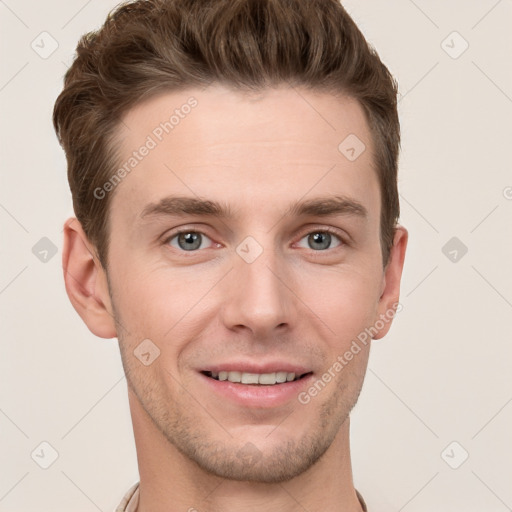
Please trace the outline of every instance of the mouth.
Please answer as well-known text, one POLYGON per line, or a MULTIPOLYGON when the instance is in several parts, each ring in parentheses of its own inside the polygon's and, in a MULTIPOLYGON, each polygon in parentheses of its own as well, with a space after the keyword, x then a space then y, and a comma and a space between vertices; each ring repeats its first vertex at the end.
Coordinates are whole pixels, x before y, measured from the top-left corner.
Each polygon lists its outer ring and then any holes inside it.
POLYGON ((275 410, 293 402, 301 391, 312 383, 315 374, 309 367, 285 361, 275 361, 257 365, 253 362, 243 361, 232 361, 212 365, 198 371, 207 392, 212 392, 216 397, 220 397, 219 407, 232 407, 232 404, 253 410, 275 410))
POLYGON ((275 386, 291 382, 298 381, 307 377, 312 374, 312 372, 308 372, 300 374, 292 373, 294 372, 279 371, 271 373, 253 373, 237 371, 221 371, 217 372, 211 371, 202 371, 201 373, 206 376, 217 381, 226 381, 237 384, 256 386, 275 386))

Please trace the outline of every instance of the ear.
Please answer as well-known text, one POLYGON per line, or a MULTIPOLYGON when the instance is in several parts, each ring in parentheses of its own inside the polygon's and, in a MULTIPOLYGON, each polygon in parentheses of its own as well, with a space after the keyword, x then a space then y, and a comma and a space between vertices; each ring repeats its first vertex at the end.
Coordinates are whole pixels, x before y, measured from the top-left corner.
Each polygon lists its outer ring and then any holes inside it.
POLYGON ((403 226, 397 226, 395 232, 393 244, 390 253, 389 259, 384 272, 380 297, 377 311, 379 316, 375 320, 375 326, 384 324, 373 337, 373 339, 379 339, 385 336, 389 330, 394 316, 402 308, 399 304, 400 286, 401 279, 408 238, 408 232, 403 226))
POLYGON ((93 247, 84 232, 79 221, 74 217, 67 219, 64 225, 64 238, 62 262, 66 292, 73 306, 92 333, 102 338, 113 338, 117 336, 106 275, 93 247))

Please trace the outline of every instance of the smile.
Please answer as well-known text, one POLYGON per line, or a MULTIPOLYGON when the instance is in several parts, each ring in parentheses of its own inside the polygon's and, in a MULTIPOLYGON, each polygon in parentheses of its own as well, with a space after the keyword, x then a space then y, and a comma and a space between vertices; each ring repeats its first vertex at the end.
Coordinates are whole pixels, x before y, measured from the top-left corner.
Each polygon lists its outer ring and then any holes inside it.
POLYGON ((221 371, 219 372, 207 371, 203 374, 218 381, 228 381, 234 383, 238 383, 250 385, 273 385, 300 380, 302 378, 308 375, 312 372, 297 375, 293 372, 279 371, 271 373, 253 373, 237 371, 221 371))

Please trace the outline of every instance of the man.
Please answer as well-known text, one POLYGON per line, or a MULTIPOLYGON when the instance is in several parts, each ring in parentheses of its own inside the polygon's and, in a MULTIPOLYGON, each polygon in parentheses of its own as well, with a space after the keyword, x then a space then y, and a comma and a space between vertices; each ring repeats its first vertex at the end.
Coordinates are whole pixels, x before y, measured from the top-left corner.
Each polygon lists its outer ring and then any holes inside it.
POLYGON ((54 123, 68 160, 68 173, 76 217, 65 222, 63 260, 65 284, 71 302, 93 334, 103 338, 118 338, 128 388, 140 477, 116 510, 145 512, 204 511, 361 511, 367 508, 353 484, 349 440, 349 414, 359 396, 367 365, 371 340, 386 335, 398 305, 400 283, 408 232, 396 223, 399 213, 396 177, 400 135, 396 104, 396 83, 337 0, 148 0, 124 4, 109 16, 101 30, 83 37, 54 110, 54 123))

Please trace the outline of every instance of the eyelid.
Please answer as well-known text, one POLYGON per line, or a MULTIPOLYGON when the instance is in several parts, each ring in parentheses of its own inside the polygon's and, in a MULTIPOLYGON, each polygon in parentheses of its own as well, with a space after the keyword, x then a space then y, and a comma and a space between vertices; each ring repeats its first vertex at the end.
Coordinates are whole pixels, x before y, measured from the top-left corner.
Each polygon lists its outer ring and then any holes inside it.
POLYGON ((300 241, 306 236, 313 233, 321 233, 325 232, 335 236, 340 242, 341 246, 349 246, 350 236, 339 229, 328 226, 314 226, 312 227, 308 227, 306 231, 302 231, 299 239, 297 240, 300 241))
MULTIPOLYGON (((351 240, 349 235, 334 227, 317 225, 318 226, 309 226, 301 231, 300 237, 298 239, 294 244, 302 240, 304 237, 313 233, 325 232, 335 236, 340 241, 340 247, 350 245, 349 241, 351 240)), ((216 242, 206 233, 202 230, 197 228, 184 226, 177 228, 166 233, 163 237, 162 244, 169 245, 170 241, 182 233, 191 233, 189 232, 197 233, 209 239, 213 244, 222 245, 218 242, 216 242)), ((190 251, 191 253, 196 252, 200 252, 200 250, 190 251)), ((336 247, 329 250, 334 250, 336 247)))
MULTIPOLYGON (((215 242, 212 237, 211 237, 203 231, 199 229, 195 228, 187 227, 181 227, 175 229, 170 232, 168 232, 163 236, 162 243, 164 245, 170 245, 170 241, 176 237, 183 233, 195 233, 199 234, 208 239, 213 243, 219 245, 218 242, 215 242)), ((195 251, 189 251, 192 252, 200 252, 197 250, 195 251)), ((182 252, 187 252, 186 250, 182 252)))

